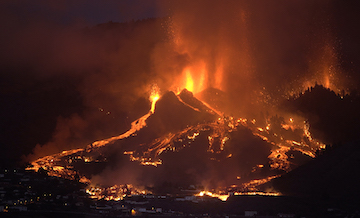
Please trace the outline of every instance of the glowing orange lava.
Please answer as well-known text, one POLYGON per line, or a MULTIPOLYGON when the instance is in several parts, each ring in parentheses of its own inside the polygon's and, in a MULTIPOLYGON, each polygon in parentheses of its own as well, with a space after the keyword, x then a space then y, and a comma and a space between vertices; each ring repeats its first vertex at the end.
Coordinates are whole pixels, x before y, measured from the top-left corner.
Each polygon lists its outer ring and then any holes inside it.
POLYGON ((201 191, 201 192, 195 195, 196 196, 202 197, 204 196, 208 196, 217 198, 223 201, 226 201, 228 199, 229 195, 230 194, 221 194, 213 193, 209 191, 201 191))
POLYGON ((191 65, 183 69, 182 73, 178 79, 177 78, 176 86, 179 90, 177 91, 180 91, 185 88, 189 91, 195 94, 202 91, 208 87, 209 87, 209 84, 207 84, 208 73, 207 71, 205 62, 201 61, 199 62, 191 65))
POLYGON ((186 69, 185 71, 186 83, 185 87, 188 91, 193 92, 194 92, 194 84, 193 79, 191 73, 189 69, 186 69))
POLYGON ((151 102, 151 113, 154 113, 155 109, 156 102, 159 100, 160 96, 160 91, 159 87, 155 84, 153 85, 152 86, 151 91, 149 99, 151 102))

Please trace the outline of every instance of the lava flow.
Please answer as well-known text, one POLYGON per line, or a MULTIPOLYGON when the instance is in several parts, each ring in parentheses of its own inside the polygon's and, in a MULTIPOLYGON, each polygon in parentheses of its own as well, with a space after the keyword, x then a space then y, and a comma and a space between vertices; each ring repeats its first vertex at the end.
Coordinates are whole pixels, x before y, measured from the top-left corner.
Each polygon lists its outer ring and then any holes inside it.
MULTIPOLYGON (((37 171, 41 168, 48 169, 53 169, 50 171, 50 175, 55 176, 64 176, 73 179, 76 173, 61 166, 53 166, 53 162, 59 161, 62 157, 66 157, 70 155, 81 153, 87 150, 83 148, 76 149, 60 152, 62 153, 46 156, 38 159, 38 160, 31 162, 32 166, 27 169, 37 171)), ((107 139, 96 141, 91 144, 87 146, 87 149, 104 146, 117 140, 122 140, 120 139, 126 138, 138 131, 146 125, 146 121, 149 116, 154 113, 156 101, 159 99, 159 89, 155 84, 152 88, 150 98, 151 104, 151 108, 149 112, 143 116, 136 120, 131 123, 131 128, 124 133, 107 139)), ((78 158, 82 159, 86 162, 90 162, 92 158, 80 157, 78 158)), ((84 181, 87 181, 87 178, 83 178, 84 181)))

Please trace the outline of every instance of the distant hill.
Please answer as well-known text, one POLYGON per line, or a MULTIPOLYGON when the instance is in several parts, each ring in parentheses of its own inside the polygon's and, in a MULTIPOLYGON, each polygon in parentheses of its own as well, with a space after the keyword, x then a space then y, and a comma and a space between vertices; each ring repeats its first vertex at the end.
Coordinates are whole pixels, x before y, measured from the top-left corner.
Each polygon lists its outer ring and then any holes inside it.
POLYGON ((324 153, 313 160, 280 177, 273 180, 264 186, 271 186, 285 195, 320 199, 321 201, 328 202, 332 202, 338 204, 343 204, 346 206, 350 206, 359 205, 360 201, 359 192, 360 194, 360 175, 360 147, 359 142, 354 142, 343 145, 339 145, 324 152, 324 153))
POLYGON ((295 112, 307 119, 310 125, 310 131, 314 137, 327 144, 343 143, 352 141, 357 139, 360 131, 360 97, 355 91, 349 94, 337 95, 335 92, 320 85, 316 85, 309 89, 299 97, 293 98, 287 101, 283 104, 283 108, 291 112, 295 112))
POLYGON ((313 136, 319 138, 328 144, 326 148, 317 152, 317 157, 313 160, 266 184, 261 188, 273 188, 285 195, 303 197, 310 199, 314 198, 324 202, 348 208, 359 206, 360 198, 360 176, 360 144, 359 137, 360 128, 358 124, 360 123, 360 99, 356 92, 342 96, 338 95, 322 86, 316 85, 297 98, 290 99, 286 104, 286 109, 295 111, 308 119, 313 136))

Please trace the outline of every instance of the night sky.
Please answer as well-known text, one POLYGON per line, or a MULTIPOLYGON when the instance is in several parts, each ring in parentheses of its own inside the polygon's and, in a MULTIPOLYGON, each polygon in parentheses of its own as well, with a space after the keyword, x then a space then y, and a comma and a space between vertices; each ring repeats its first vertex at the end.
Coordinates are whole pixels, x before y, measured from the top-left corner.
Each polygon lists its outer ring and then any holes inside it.
POLYGON ((67 1, 47 1, 38 0, 30 2, 22 1, 2 1, 1 6, 2 15, 6 24, 7 22, 16 21, 23 23, 30 22, 34 20, 41 22, 51 22, 66 25, 92 25, 109 22, 109 21, 118 22, 122 22, 153 17, 158 17, 159 15, 158 5, 162 1, 154 0, 136 0, 138 1, 126 0, 119 1, 113 0, 105 1, 101 2, 93 0, 67 1))

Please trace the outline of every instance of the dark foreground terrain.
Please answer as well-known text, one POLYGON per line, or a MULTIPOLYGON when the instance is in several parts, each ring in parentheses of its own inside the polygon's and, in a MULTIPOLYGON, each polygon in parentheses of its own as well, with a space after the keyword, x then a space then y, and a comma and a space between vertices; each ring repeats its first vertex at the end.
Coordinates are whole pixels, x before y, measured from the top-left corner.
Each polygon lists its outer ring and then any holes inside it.
POLYGON ((345 201, 341 199, 319 196, 278 196, 274 197, 253 195, 232 195, 225 201, 207 196, 199 197, 185 191, 179 194, 155 195, 139 195, 127 196, 123 199, 118 201, 110 201, 91 199, 85 189, 86 185, 80 182, 47 176, 45 171, 35 172, 18 169, 4 170, 0 173, 1 217, 123 217, 135 216, 150 217, 243 217, 247 216, 266 217, 356 217, 360 215, 357 201, 345 201))

